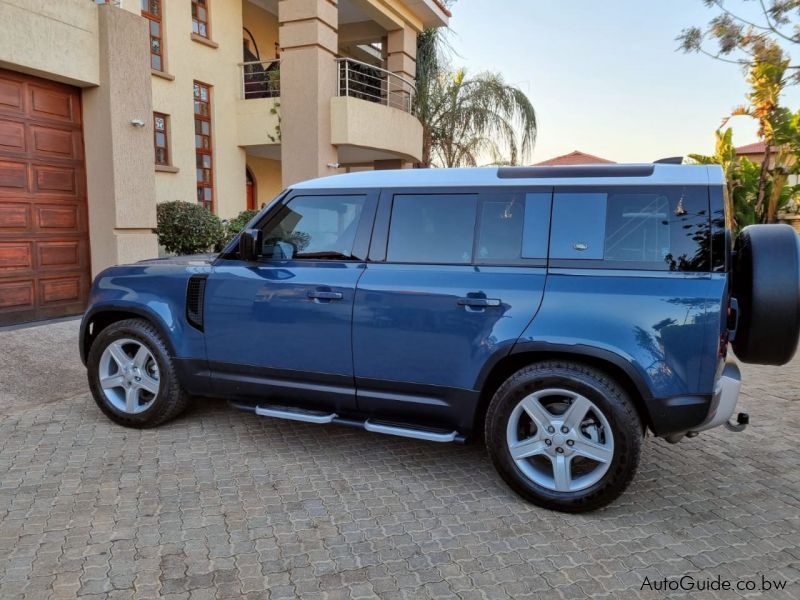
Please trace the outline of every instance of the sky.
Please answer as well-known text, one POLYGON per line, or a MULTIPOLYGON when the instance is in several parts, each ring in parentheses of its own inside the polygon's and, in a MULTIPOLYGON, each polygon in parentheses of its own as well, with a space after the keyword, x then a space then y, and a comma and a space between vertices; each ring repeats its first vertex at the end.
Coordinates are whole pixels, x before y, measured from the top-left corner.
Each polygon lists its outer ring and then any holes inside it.
MULTIPOLYGON (((649 162, 665 157, 714 153, 714 131, 733 108, 746 103, 747 84, 740 68, 701 55, 678 52, 675 38, 684 27, 706 24, 716 13, 706 8, 701 0, 468 0, 457 0, 452 7, 449 38, 453 53, 453 66, 465 66, 470 74, 486 70, 500 72, 508 83, 513 83, 527 93, 536 111, 539 127, 537 143, 529 162, 542 161, 577 149, 618 162, 649 162)), ((745 116, 733 119, 735 146, 756 142, 756 124, 745 116)), ((796 109, 800 103, 800 90, 794 88, 785 96, 785 104, 796 109)), ((758 3, 730 0, 726 5, 752 7, 758 3)))

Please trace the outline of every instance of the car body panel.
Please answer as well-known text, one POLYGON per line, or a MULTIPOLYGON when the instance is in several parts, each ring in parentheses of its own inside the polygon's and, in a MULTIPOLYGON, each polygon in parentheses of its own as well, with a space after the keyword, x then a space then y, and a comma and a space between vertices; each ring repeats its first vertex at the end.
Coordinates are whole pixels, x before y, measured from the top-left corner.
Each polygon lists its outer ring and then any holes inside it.
POLYGON ((354 410, 355 392, 352 379, 353 373, 351 321, 356 284, 364 269, 362 263, 337 261, 304 261, 296 260, 248 264, 233 260, 223 260, 216 264, 208 281, 205 294, 205 331, 208 361, 214 374, 216 393, 255 396, 261 395, 303 401, 304 393, 315 406, 326 405, 325 390, 315 394, 315 387, 322 379, 337 390, 327 390, 331 408, 339 411, 354 410), (308 293, 324 291, 342 295, 341 300, 311 299, 308 293))
POLYGON ((486 266, 369 264, 358 284, 353 319, 353 352, 359 409, 371 414, 410 418, 421 409, 450 423, 462 422, 471 409, 468 405, 476 391, 477 376, 484 364, 497 353, 508 353, 535 313, 540 303, 546 278, 546 269, 542 267, 508 267, 486 266), (499 301, 497 306, 475 307, 459 304, 460 299, 469 297, 499 301), (390 392, 399 382, 408 393, 419 387, 420 399, 409 393, 402 398, 393 398, 390 392))
POLYGON ((725 277, 690 273, 628 272, 581 269, 550 269, 543 301, 537 317, 520 337, 519 343, 544 342, 561 347, 586 347, 600 349, 618 356, 622 362, 630 365, 647 390, 644 399, 654 421, 658 422, 670 405, 661 401, 678 398, 683 406, 693 397, 705 405, 713 393, 719 344, 720 312, 725 293, 725 277))

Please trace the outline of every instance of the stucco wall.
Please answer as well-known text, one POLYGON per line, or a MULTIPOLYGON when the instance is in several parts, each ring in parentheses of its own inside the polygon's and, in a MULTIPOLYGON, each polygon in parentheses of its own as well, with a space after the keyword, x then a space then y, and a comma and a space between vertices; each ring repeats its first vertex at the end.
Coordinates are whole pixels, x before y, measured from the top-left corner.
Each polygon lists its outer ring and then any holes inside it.
POLYGON ((153 137, 147 25, 140 17, 110 6, 96 7, 98 27, 99 86, 85 89, 83 95, 84 131, 92 269, 94 275, 107 266, 157 256, 157 245, 152 230, 156 223, 153 165, 153 137), (133 126, 132 120, 143 120, 145 127, 133 126))
POLYGON ((79 86, 95 85, 99 84, 98 37, 97 6, 87 0, 0 0, 0 66, 79 86))
POLYGON ((251 155, 247 155, 247 165, 250 169, 256 181, 256 205, 258 209, 264 204, 270 203, 283 189, 281 178, 281 165, 280 161, 263 158, 251 155))
POLYGON ((271 145, 280 145, 280 123, 279 119, 280 109, 280 98, 252 98, 250 99, 236 99, 236 114, 239 146, 271 145))
POLYGON ((165 60, 168 75, 175 79, 165 79, 156 75, 152 76, 154 110, 170 115, 170 146, 173 166, 180 170, 176 173, 156 172, 156 196, 158 201, 181 200, 192 202, 196 200, 196 186, 194 130, 193 83, 195 79, 212 86, 212 139, 214 159, 215 211, 222 218, 231 218, 246 207, 245 153, 238 145, 238 132, 236 120, 236 103, 240 96, 240 78, 238 65, 242 60, 242 2, 233 0, 212 3, 211 12, 211 40, 219 47, 212 47, 191 39, 191 4, 189 0, 171 0, 162 3, 166 53, 165 60))
POLYGON ((330 100, 331 122, 331 135, 332 143, 338 145, 347 145, 391 151, 413 162, 421 161, 422 137, 422 126, 416 117, 398 109, 360 99, 347 97, 335 97, 330 100))

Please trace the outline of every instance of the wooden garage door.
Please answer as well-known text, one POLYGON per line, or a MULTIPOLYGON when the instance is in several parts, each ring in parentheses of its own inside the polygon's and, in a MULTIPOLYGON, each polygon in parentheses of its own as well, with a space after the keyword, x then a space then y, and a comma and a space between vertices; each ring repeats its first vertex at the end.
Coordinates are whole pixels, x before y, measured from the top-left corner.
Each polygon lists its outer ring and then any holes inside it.
POLYGON ((85 305, 90 279, 86 192, 81 125, 80 92, 75 88, 0 69, 0 325, 81 313, 85 305))

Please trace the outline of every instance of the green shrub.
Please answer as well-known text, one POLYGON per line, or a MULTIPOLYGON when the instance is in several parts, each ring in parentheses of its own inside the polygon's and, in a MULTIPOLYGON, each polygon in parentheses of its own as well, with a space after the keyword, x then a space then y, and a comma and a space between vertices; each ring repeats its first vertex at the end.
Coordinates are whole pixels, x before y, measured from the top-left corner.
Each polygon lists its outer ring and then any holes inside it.
POLYGON ((257 210, 246 210, 241 212, 234 218, 224 223, 225 232, 224 245, 231 241, 247 224, 258 212, 257 210))
POLYGON ((157 227, 156 232, 159 242, 168 252, 183 255, 207 252, 217 246, 226 234, 219 218, 199 204, 179 201, 157 204, 157 227))

